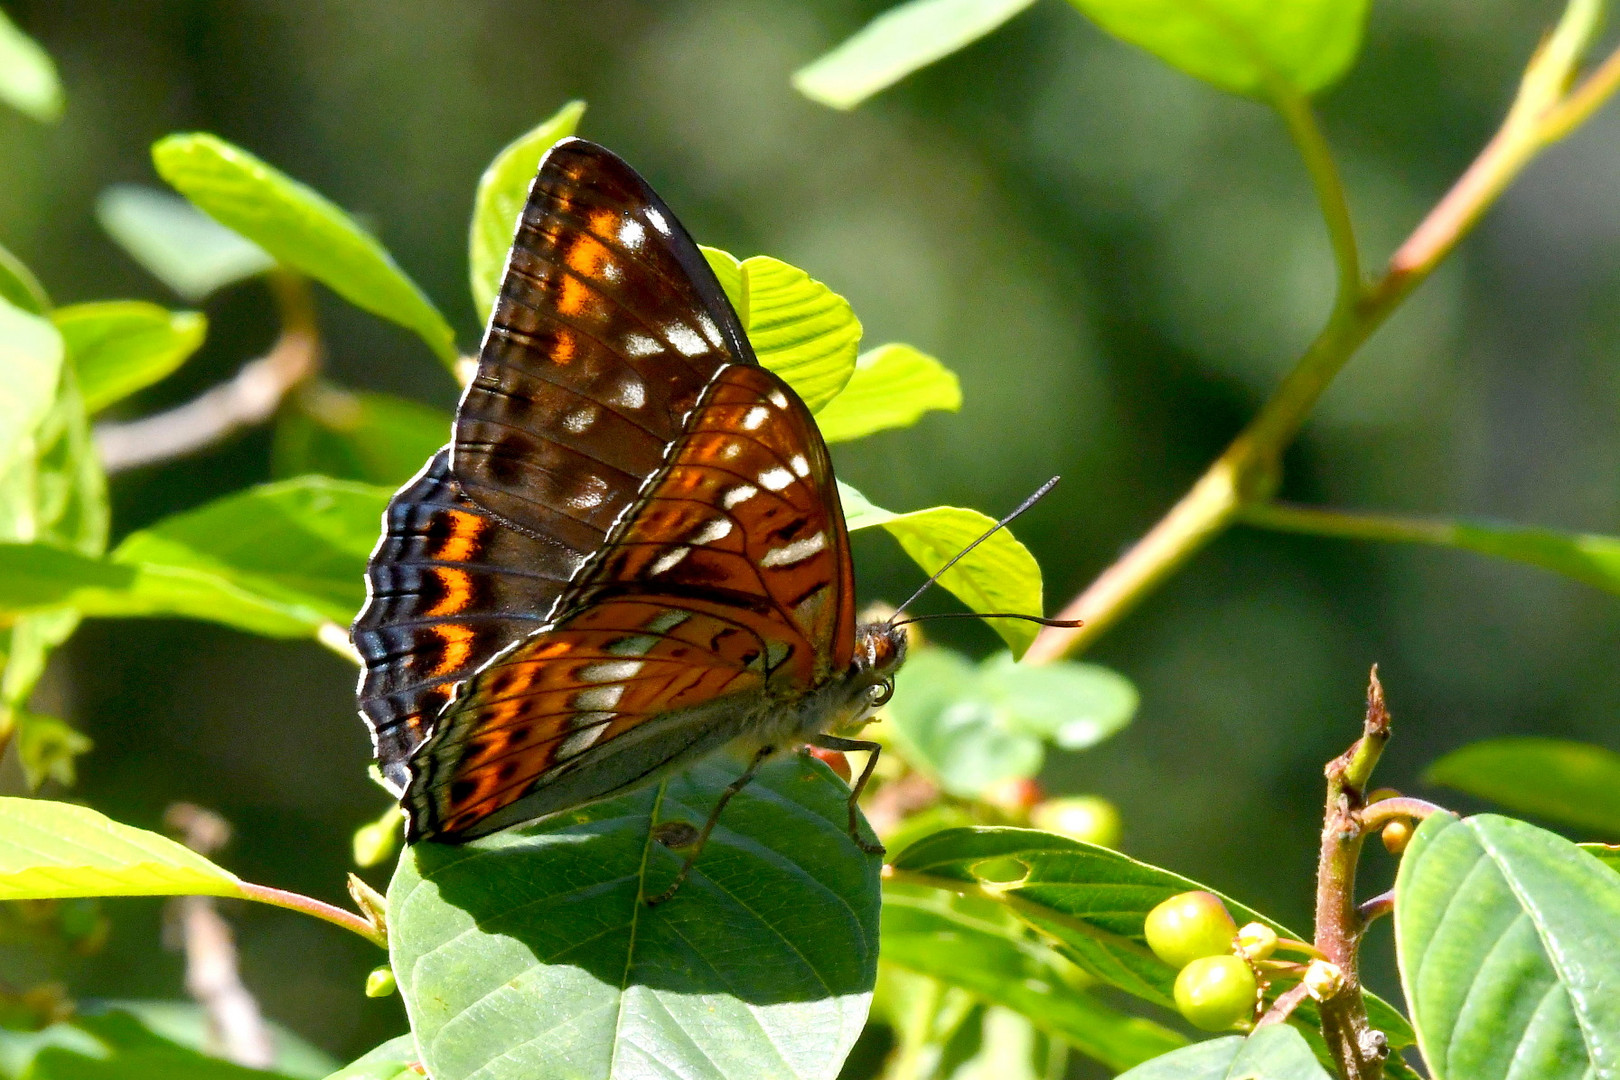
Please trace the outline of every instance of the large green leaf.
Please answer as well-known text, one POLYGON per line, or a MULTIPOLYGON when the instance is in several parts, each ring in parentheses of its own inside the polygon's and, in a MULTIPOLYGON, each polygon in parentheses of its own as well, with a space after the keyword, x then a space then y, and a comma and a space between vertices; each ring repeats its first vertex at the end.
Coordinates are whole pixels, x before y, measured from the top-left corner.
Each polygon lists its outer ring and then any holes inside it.
POLYGON ((908 0, 878 16, 849 39, 792 75, 793 86, 807 97, 834 108, 849 109, 915 71, 961 49, 994 30, 1032 4, 1035 0, 908 0))
POLYGON ((0 370, 6 374, 0 381, 0 476, 17 467, 20 460, 33 455, 33 437, 49 412, 56 396, 64 358, 62 337, 48 320, 0 300, 0 370))
POLYGON ((246 151, 207 133, 169 135, 153 146, 153 159, 160 175, 208 215, 247 238, 281 262, 325 284, 357 306, 416 332, 452 368, 457 357, 451 328, 423 292, 403 272, 380 242, 324 196, 278 171, 246 151))
POLYGON ((86 807, 39 799, 0 797, 0 900, 103 896, 171 895, 240 895, 240 882, 234 875, 180 844, 158 834, 117 823, 86 807))
POLYGON ((1487 814, 1462 820, 1448 814, 1434 814, 1422 823, 1403 857, 1396 881, 1395 932, 1402 982, 1423 1055, 1435 1080, 1469 1080, 1489 1076, 1511 1076, 1517 1080, 1557 1080, 1620 1076, 1620 877, 1592 856, 1554 834, 1512 819, 1487 814))
POLYGON ((423 1075, 412 1067, 420 1061, 413 1035, 405 1034, 382 1044, 355 1061, 328 1076, 325 1080, 417 1080, 423 1075))
POLYGON ((1270 1025, 1247 1037, 1233 1036, 1209 1040, 1181 1049, 1122 1074, 1116 1080, 1331 1080, 1330 1074, 1323 1069, 1305 1038, 1295 1028, 1285 1025, 1270 1025))
POLYGON ((1066 660, 1036 667, 1016 664, 1007 653, 996 654, 979 665, 946 648, 927 648, 913 654, 896 677, 896 694, 885 715, 893 722, 885 732, 906 760, 936 780, 947 791, 966 798, 979 797, 998 782, 1037 775, 1044 761, 1044 744, 1050 742, 1066 749, 1085 749, 1122 728, 1133 716, 1139 699, 1129 680, 1103 667, 1066 660))
POLYGON ((958 411, 963 400, 957 376, 936 359, 909 345, 888 343, 858 356, 853 374, 843 389, 816 414, 817 425, 828 443, 851 440, 881 430, 911 426, 928 410, 958 411))
POLYGON ((113 185, 102 192, 96 203, 97 218, 106 232, 142 266, 180 296, 195 303, 228 284, 269 271, 275 262, 263 249, 199 211, 187 201, 165 191, 134 185, 113 185))
MULTIPOLYGON (((155 1035, 185 1048, 205 1053, 215 1037, 211 1027, 213 1021, 204 1007, 192 1001, 164 1000, 118 1000, 81 1003, 80 1018, 96 1025, 108 1014, 128 1014, 155 1035)), ((270 1039, 273 1056, 272 1069, 287 1076, 307 1080, 324 1080, 337 1064, 331 1057, 279 1023, 268 1019, 263 1021, 270 1039)))
POLYGON ((38 1052, 27 1075, 28 1080, 295 1080, 298 1075, 248 1068, 204 1054, 198 1048, 153 1030, 140 1017, 118 1010, 76 1017, 73 1027, 94 1039, 93 1047, 66 1045, 51 1046, 38 1052))
POLYGON ((1031 1020, 1038 1029, 1060 1037, 1081 1052, 1115 1070, 1125 1069, 1186 1044, 1183 1037, 1150 1021, 1122 1014, 1076 984, 1072 967, 1034 940, 1027 929, 995 902, 894 883, 885 886, 882 919, 882 953, 884 961, 962 989, 983 1000, 1011 1009, 1031 1020))
POLYGON ((438 408, 384 394, 352 391, 317 382, 298 391, 282 410, 277 423, 272 452, 272 469, 277 476, 288 477, 312 473, 398 488, 422 468, 425 462, 450 439, 452 420, 450 414, 438 408))
POLYGON ((474 307, 481 317, 487 317, 498 294, 509 248, 513 243, 517 222, 544 153, 556 142, 574 134, 586 108, 585 102, 577 100, 565 104, 558 112, 503 148, 483 173, 477 187, 470 231, 469 270, 474 307))
POLYGON ((49 55, 0 11, 0 100, 40 121, 55 121, 60 115, 63 103, 61 89, 55 66, 49 55))
POLYGON ((1620 837, 1620 754, 1597 745, 1539 737, 1507 737, 1472 743, 1441 758, 1427 769, 1424 779, 1499 803, 1513 810, 1614 837, 1620 837))
POLYGON ((846 833, 846 788, 820 763, 798 757, 770 766, 727 807, 692 876, 671 901, 649 909, 641 898, 668 885, 683 856, 651 839, 653 822, 701 823, 740 766, 713 761, 662 785, 460 846, 418 843, 403 856, 389 891, 390 955, 427 1070, 436 1080, 675 1076, 730 1079, 834 1077, 865 1021, 876 970, 879 896, 877 857, 861 854, 846 833))
MULTIPOLYGON (((1110 849, 1037 830, 981 827, 941 830, 913 844, 891 860, 897 881, 977 895, 1005 905, 1008 911, 1056 944, 1062 954, 1093 976, 1143 999, 1173 1008, 1171 991, 1177 972, 1146 948, 1143 926, 1148 911, 1167 898, 1191 890, 1215 891, 1181 876, 1138 861, 1110 849)), ((1391 1007, 1369 993, 1366 1000, 1373 1024, 1385 1032, 1395 1049, 1412 1044, 1410 1025, 1391 1007)), ((1285 936, 1298 937, 1274 921, 1227 897, 1222 899, 1238 924, 1259 920, 1285 936)), ((1304 1021, 1314 1015, 1307 1002, 1295 1015, 1304 1021)))
MULTIPOLYGON (((963 601, 973 611, 983 613, 1001 612, 1039 615, 1043 613, 1041 570, 1029 551, 1004 527, 972 550, 940 578, 939 583, 963 601)), ((882 526, 926 573, 932 575, 996 523, 977 510, 942 506, 897 514, 874 505, 854 489, 840 481, 838 489, 849 530, 882 526)), ((1035 638, 1034 624, 1014 619, 997 619, 989 623, 1019 657, 1035 638)))
POLYGON ((206 318, 195 312, 172 312, 153 304, 137 300, 78 304, 57 309, 51 316, 65 343, 69 359, 74 366, 86 412, 96 412, 174 372, 202 344, 206 331, 206 318))
POLYGON ((320 611, 327 619, 347 625, 364 601, 364 566, 380 535, 382 514, 391 490, 318 476, 307 476, 250 488, 169 518, 128 536, 112 555, 125 564, 195 571, 223 579, 243 590, 273 602, 320 611))
POLYGON ((1198 0, 1070 0, 1073 4, 1112 35, 1150 51, 1167 63, 1227 91, 1266 97, 1272 78, 1307 94, 1335 82, 1351 66, 1359 49, 1368 0, 1198 0))
POLYGON ((847 301, 803 270, 768 256, 753 256, 740 261, 720 249, 704 247, 704 253, 738 315, 761 364, 787 381, 813 412, 822 408, 846 386, 855 370, 861 327, 847 301))
POLYGON ((10 250, 0 244, 0 302, 5 302, 32 314, 43 314, 51 307, 50 300, 45 290, 27 266, 10 250))

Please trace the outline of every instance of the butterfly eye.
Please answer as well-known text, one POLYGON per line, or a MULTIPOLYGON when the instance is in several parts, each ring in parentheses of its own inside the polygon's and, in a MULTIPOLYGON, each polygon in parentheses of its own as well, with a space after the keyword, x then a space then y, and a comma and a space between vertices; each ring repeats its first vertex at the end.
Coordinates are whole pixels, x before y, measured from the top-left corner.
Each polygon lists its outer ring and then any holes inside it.
POLYGON ((894 684, 892 680, 886 678, 882 683, 872 686, 869 691, 869 700, 872 707, 880 707, 888 703, 894 692, 894 684))

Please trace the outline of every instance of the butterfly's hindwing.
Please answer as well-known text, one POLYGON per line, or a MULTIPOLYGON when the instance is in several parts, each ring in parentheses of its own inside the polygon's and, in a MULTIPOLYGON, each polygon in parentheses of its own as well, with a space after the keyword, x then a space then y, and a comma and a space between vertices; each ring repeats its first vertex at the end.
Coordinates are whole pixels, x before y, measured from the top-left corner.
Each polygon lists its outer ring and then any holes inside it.
POLYGON ((478 671, 411 763, 412 779, 406 798, 413 835, 468 837, 633 787, 654 771, 679 767, 731 740, 772 707, 790 707, 849 661, 853 640, 853 601, 847 539, 826 449, 804 405, 778 377, 760 367, 732 366, 715 376, 661 471, 558 603, 559 619, 478 671))

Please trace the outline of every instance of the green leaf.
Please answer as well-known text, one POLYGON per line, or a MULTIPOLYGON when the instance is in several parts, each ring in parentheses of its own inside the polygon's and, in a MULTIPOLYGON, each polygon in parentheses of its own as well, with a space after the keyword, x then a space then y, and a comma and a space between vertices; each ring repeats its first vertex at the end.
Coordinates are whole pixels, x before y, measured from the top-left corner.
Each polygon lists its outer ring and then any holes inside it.
POLYGON ((397 488, 407 482, 450 438, 452 418, 446 411, 413 401, 382 394, 353 391, 318 382, 301 389, 288 402, 278 417, 272 452, 272 470, 277 476, 286 477, 314 473, 397 488))
POLYGON ((158 834, 117 823, 86 807, 39 799, 0 797, 0 900, 109 896, 169 895, 240 895, 240 881, 232 874, 180 844, 158 834))
POLYGON ((1538 566, 1610 592, 1620 593, 1620 538, 1601 535, 1568 533, 1545 529, 1458 521, 1449 532, 1447 543, 1467 550, 1538 566))
POLYGON ((977 799, 998 782, 1037 775, 1044 761, 1044 741, 1068 749, 1084 749, 1109 736, 1129 722, 1137 705, 1137 694, 1128 680, 1104 668, 1065 660, 1037 667, 1015 664, 1008 653, 1000 653, 977 665, 947 648, 926 648, 913 653, 896 678, 896 692, 887 714, 894 723, 885 731, 905 760, 925 772, 951 794, 977 799))
MULTIPOLYGON (((938 582, 962 600, 971 610, 982 613, 1001 612, 1043 615, 1042 585, 1039 565, 1025 547, 1004 527, 983 542, 942 576, 938 582)), ((897 539, 903 549, 930 576, 995 524, 994 520, 976 510, 942 506, 899 514, 877 507, 854 489, 840 481, 838 489, 849 530, 881 526, 897 539)), ((1014 619, 996 619, 989 624, 1007 643, 1018 658, 1035 638, 1034 624, 1014 619)))
POLYGON ((187 301, 198 302, 224 286, 269 271, 276 263, 263 249, 199 211, 187 201, 165 191, 134 185, 115 185, 104 190, 96 201, 97 218, 105 231, 146 270, 187 301))
POLYGON ((0 302, 5 302, 32 314, 43 314, 50 308, 51 303, 46 291, 26 265, 12 252, 0 244, 0 302))
POLYGON ((961 49, 988 34, 1031 5, 1035 0, 909 0, 879 15, 857 33, 792 76, 793 86, 808 98, 833 108, 848 110, 911 73, 961 49))
POLYGON ((865 1021, 877 963, 879 859, 861 854, 846 833, 846 788, 823 764, 798 756, 767 767, 727 808, 690 878, 670 902, 649 909, 641 898, 668 885, 683 857, 650 839, 654 820, 701 824, 740 766, 717 760, 661 785, 459 846, 418 843, 402 857, 389 891, 390 957, 427 1070, 437 1080, 542 1080, 580 1077, 833 1078, 865 1021))
MULTIPOLYGON (((80 1015, 89 1016, 92 1024, 100 1025, 102 1016, 115 1013, 130 1015, 154 1035, 185 1048, 204 1053, 214 1037, 211 1027, 211 1018, 203 1007, 192 1001, 160 1000, 121 1000, 81 1003, 80 1015)), ((265 1018, 264 1023, 271 1042, 274 1059, 272 1067, 279 1073, 305 1080, 324 1080, 337 1064, 331 1057, 277 1022, 265 1018)))
POLYGON ((1284 5, 1267 0, 1070 0, 1073 5, 1114 36, 1150 51, 1168 64, 1227 91, 1254 96, 1269 96, 1268 81, 1275 79, 1302 93, 1312 93, 1332 84, 1348 70, 1359 50, 1368 0, 1292 0, 1284 5))
POLYGON ((1620 872, 1620 845, 1609 845, 1594 843, 1582 843, 1575 846, 1591 855, 1610 868, 1620 872))
MULTIPOLYGON (((1171 991, 1177 972, 1147 949, 1142 928, 1148 911, 1167 898, 1190 890, 1218 891, 1171 872, 1137 861, 1110 849, 1036 830, 981 827, 943 830, 913 844, 891 860, 897 882, 968 892, 1003 904, 1010 913, 1056 944, 1061 954, 1093 976, 1131 994, 1166 1007, 1173 1007, 1171 991)), ((1369 993, 1366 998, 1372 1024, 1385 1032, 1395 1049, 1412 1044, 1410 1027, 1394 1008, 1369 993)), ((1258 920, 1287 937, 1300 938, 1287 928, 1228 897, 1221 898, 1239 925, 1258 920)), ((1307 1001, 1294 1015, 1308 1023, 1315 1013, 1307 1001)))
POLYGON ((153 304, 137 301, 114 301, 73 305, 55 310, 51 317, 61 335, 76 373, 87 413, 96 412, 168 376, 199 348, 206 333, 206 318, 195 312, 172 312, 153 304))
POLYGON ((1620 1075, 1620 948, 1620 879, 1601 862, 1554 834, 1512 819, 1486 814, 1462 820, 1450 814, 1436 814, 1423 821, 1401 861, 1395 888, 1395 935, 1402 982, 1422 1052, 1435 1080, 1463 1080, 1504 1074, 1503 1063, 1512 1062, 1512 1077, 1533 1080, 1620 1075))
POLYGON ((1122 1014, 1079 986, 1072 968, 1039 943, 997 903, 903 884, 885 885, 882 915, 882 953, 884 961, 970 992, 982 1000, 1014 1010, 1032 1021, 1038 1029, 1061 1038, 1083 1053, 1114 1070, 1122 1070, 1186 1044, 1185 1038, 1148 1020, 1122 1014))
POLYGON ((1620 836, 1620 754, 1596 745, 1541 737, 1506 737, 1476 742, 1444 756, 1426 771, 1425 780, 1496 802, 1513 810, 1608 836, 1620 836))
POLYGON ((380 535, 382 514, 391 490, 313 475, 250 488, 169 518, 127 537, 112 556, 119 562, 143 567, 193 571, 219 578, 251 594, 295 610, 313 609, 330 621, 348 625, 364 601, 364 567, 380 535))
POLYGON ((703 251, 732 303, 761 364, 788 382, 813 412, 820 410, 846 386, 855 370, 861 327, 847 301, 799 268, 768 256, 754 256, 740 261, 722 250, 704 247, 703 251))
POLYGON ((457 357, 451 328, 423 292, 403 272, 383 246, 334 203, 241 149, 207 133, 169 135, 152 147, 158 174, 207 214, 255 243, 280 262, 323 283, 357 306, 416 332, 452 370, 457 357))
POLYGON ((53 1046, 39 1051, 28 1074, 29 1080, 284 1080, 288 1074, 248 1068, 214 1057, 151 1030, 137 1017, 118 1010, 75 1018, 74 1026, 92 1036, 98 1044, 93 1052, 84 1047, 53 1046))
POLYGON ((1331 1076, 1322 1068, 1304 1037, 1293 1027, 1279 1024, 1261 1028, 1248 1037, 1232 1036, 1209 1040, 1179 1050, 1122 1074, 1116 1080, 1331 1080, 1331 1076))
POLYGON ((327 1077, 326 1080, 419 1080, 422 1074, 410 1067, 421 1060, 417 1051, 414 1036, 406 1034, 382 1044, 355 1061, 327 1077))
POLYGON ((912 426, 926 411, 935 410, 958 411, 963 400, 957 376, 936 359, 906 344, 885 344, 858 356, 854 373, 841 392, 816 413, 816 422, 825 440, 830 443, 852 440, 880 430, 912 426))
POLYGON ((63 363, 64 351, 61 336, 48 320, 0 301, 0 370, 6 373, 0 381, 0 477, 18 466, 21 459, 33 457, 33 437, 50 411, 56 396, 63 363))
POLYGON ((517 223, 542 158, 554 143, 575 134, 587 104, 576 99, 565 104, 559 111, 505 147, 485 170, 478 183, 471 222, 469 260, 471 291, 476 311, 484 318, 491 311, 498 294, 509 248, 514 240, 517 223))
POLYGON ((60 116, 63 105, 62 93, 54 63, 48 54, 0 10, 0 100, 41 122, 53 122, 60 116))
POLYGON ((48 778, 64 786, 72 786, 76 781, 75 761, 93 747, 92 741, 58 717, 20 711, 15 717, 17 754, 28 788, 36 791, 48 778))

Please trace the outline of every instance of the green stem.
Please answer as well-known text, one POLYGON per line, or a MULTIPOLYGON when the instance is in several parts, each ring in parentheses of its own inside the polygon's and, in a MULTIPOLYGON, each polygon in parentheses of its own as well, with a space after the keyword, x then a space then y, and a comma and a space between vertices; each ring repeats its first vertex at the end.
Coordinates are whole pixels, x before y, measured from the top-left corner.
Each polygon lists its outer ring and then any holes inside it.
POLYGON ((239 882, 239 894, 244 898, 310 915, 351 931, 381 948, 387 949, 387 943, 381 932, 367 920, 354 913, 301 894, 248 882, 239 882))
POLYGON ((1620 87, 1620 52, 1606 60, 1575 92, 1561 96, 1593 25, 1592 0, 1573 0, 1561 24, 1528 66, 1516 103, 1496 135, 1455 184, 1396 251, 1382 275, 1367 288, 1349 287, 1358 278, 1348 212, 1329 150, 1305 104, 1283 92, 1272 94, 1309 168, 1333 240, 1340 281, 1339 298, 1329 320, 1261 410, 1179 502, 1134 545, 1062 610, 1060 619, 1082 621, 1081 627, 1044 629, 1025 656, 1037 664, 1082 651, 1236 518, 1268 499, 1279 483, 1281 456, 1328 385, 1360 347, 1455 247, 1537 152, 1584 121, 1620 87))
POLYGON ((1243 507, 1237 518, 1244 524, 1272 530, 1349 539, 1430 544, 1440 546, 1460 546, 1458 523, 1444 520, 1322 509, 1267 501, 1243 507))
POLYGON ((1327 228, 1336 263, 1338 278, 1335 312, 1346 311, 1356 303, 1362 288, 1358 248, 1345 189, 1329 146, 1307 98, 1287 83, 1279 83, 1273 92, 1273 103, 1282 117, 1310 175, 1327 228))

